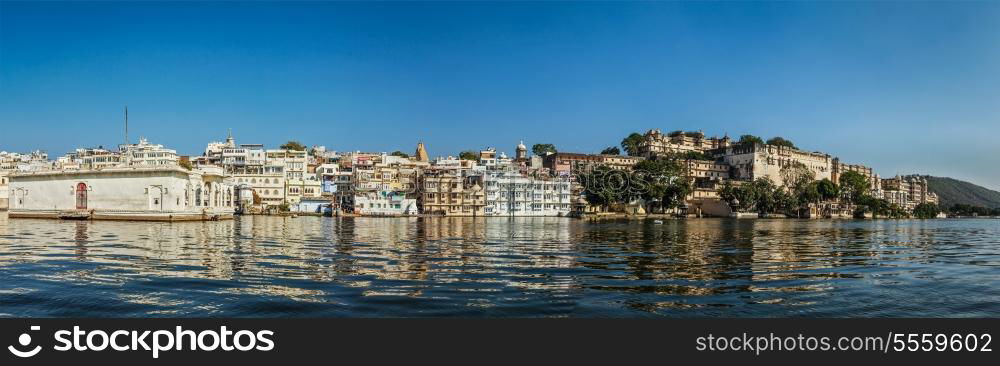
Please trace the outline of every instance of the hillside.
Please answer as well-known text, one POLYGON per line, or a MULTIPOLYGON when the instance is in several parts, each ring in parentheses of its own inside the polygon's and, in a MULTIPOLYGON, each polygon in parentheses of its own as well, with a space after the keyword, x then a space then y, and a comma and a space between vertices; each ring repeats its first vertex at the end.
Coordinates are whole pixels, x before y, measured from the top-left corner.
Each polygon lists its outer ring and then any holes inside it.
POLYGON ((967 182, 945 177, 940 177, 926 176, 930 191, 936 193, 939 197, 941 207, 946 208, 958 203, 991 208, 1000 208, 1000 192, 995 191, 967 182))

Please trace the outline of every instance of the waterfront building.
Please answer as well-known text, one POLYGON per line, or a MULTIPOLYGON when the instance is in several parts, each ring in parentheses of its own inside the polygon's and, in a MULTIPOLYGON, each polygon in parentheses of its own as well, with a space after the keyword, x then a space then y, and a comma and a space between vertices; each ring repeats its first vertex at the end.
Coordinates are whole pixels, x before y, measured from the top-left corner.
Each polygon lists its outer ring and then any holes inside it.
POLYGON ((801 164, 812 172, 816 180, 831 179, 833 170, 833 159, 830 155, 817 152, 807 152, 784 146, 761 144, 734 144, 726 147, 706 152, 711 156, 731 167, 730 174, 731 179, 746 180, 755 180, 759 178, 767 178, 779 186, 783 186, 784 182, 781 175, 781 169, 794 164, 801 164))
MULTIPOLYGON (((415 214, 417 209, 417 186, 421 172, 430 163, 391 155, 384 153, 362 153, 358 152, 345 155, 350 161, 351 180, 352 186, 344 193, 352 195, 350 200, 339 200, 345 210, 352 209, 354 213, 365 215, 404 215, 415 214), (410 207, 411 202, 413 213, 410 207)), ((346 162, 342 162, 341 168, 345 168, 346 162)))
POLYGON ((297 212, 319 214, 324 214, 328 212, 332 209, 332 203, 331 197, 304 197, 296 204, 290 206, 290 211, 297 212))
POLYGON ((401 192, 385 191, 367 191, 365 192, 356 192, 354 198, 353 203, 354 213, 367 216, 391 216, 414 215, 418 214, 418 206, 415 198, 407 198, 405 193, 401 192))
POLYGON ((8 176, 9 172, 4 171, 0 171, 0 211, 4 211, 8 209, 9 205, 9 184, 8 182, 9 178, 8 176))
POLYGON ((685 174, 691 185, 691 192, 685 197, 686 205, 684 210, 686 214, 698 216, 729 216, 731 210, 728 205, 722 202, 718 192, 722 184, 730 179, 730 166, 722 162, 707 160, 687 159, 682 162, 685 169, 685 174))
POLYGON ((483 177, 486 203, 484 213, 488 216, 564 216, 570 213, 572 209, 570 178, 565 176, 528 176, 512 169, 492 170, 485 171, 483 177))
POLYGON ((720 149, 729 147, 732 143, 729 137, 725 136, 721 138, 715 137, 706 137, 704 133, 700 131, 675 131, 665 134, 658 129, 651 129, 644 134, 643 138, 638 147, 638 155, 647 158, 665 155, 671 153, 696 152, 704 152, 709 150, 720 149))
POLYGON ((461 162, 450 164, 452 160, 445 160, 443 164, 435 164, 425 170, 421 176, 420 185, 420 201, 421 213, 448 216, 484 216, 486 203, 483 185, 483 171, 464 168, 461 162))
POLYGON ((221 169, 211 170, 196 169, 191 171, 177 166, 152 166, 148 167, 117 167, 82 170, 21 172, 10 176, 10 217, 58 218, 62 217, 125 220, 147 220, 168 221, 231 218, 235 204, 234 186, 222 174, 221 169))
POLYGON ((556 174, 569 174, 586 173, 598 166, 604 165, 614 169, 623 170, 631 170, 636 164, 644 159, 643 157, 599 154, 589 154, 559 152, 546 155, 543 159, 543 166, 556 174))
POLYGON ((936 194, 929 191, 927 179, 919 175, 899 176, 882 180, 882 189, 884 193, 884 197, 889 203, 897 205, 908 212, 912 212, 917 205, 925 203, 938 204, 939 200, 936 194))
POLYGON ((323 190, 322 181, 316 171, 317 163, 306 151, 282 149, 265 149, 263 144, 236 144, 231 132, 224 142, 211 142, 207 145, 204 155, 194 160, 196 166, 220 166, 226 176, 233 178, 234 183, 250 190, 249 196, 253 197, 254 210, 263 210, 270 206, 294 205, 304 198, 318 198, 322 196, 323 190))
MULTIPOLYGON (((269 206, 281 205, 286 202, 285 190, 286 186, 285 169, 283 163, 272 161, 268 161, 266 151, 262 144, 242 144, 236 145, 234 141, 232 146, 222 146, 220 161, 224 175, 233 179, 234 184, 244 187, 240 194, 249 194, 255 207, 249 210, 261 210, 269 206)), ((215 160, 214 158, 207 161, 199 161, 197 165, 202 167, 201 163, 215 160)), ((205 149, 215 151, 212 147, 205 149)))
POLYGON ((322 186, 322 196, 332 196, 333 205, 337 209, 346 212, 350 212, 353 200, 353 171, 350 164, 343 165, 331 163, 321 164, 316 170, 322 186))
POLYGON ((282 166, 284 174, 284 194, 283 203, 292 204, 296 204, 304 197, 309 197, 313 198, 320 197, 322 191, 321 183, 314 173, 309 175, 307 164, 307 151, 301 150, 270 149, 266 153, 267 161, 272 164, 282 166))
POLYGON ((834 158, 832 164, 831 181, 839 185, 841 176, 845 173, 850 172, 856 172, 868 179, 871 186, 871 194, 877 198, 881 198, 882 186, 882 180, 877 173, 876 174, 872 168, 859 164, 848 164, 841 162, 839 158, 834 158))

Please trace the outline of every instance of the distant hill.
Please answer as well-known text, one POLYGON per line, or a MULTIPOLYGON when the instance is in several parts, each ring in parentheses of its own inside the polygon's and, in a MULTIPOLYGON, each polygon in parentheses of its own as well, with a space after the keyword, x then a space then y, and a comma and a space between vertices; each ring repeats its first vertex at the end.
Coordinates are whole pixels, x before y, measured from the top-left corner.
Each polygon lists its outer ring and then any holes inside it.
POLYGON ((940 177, 926 176, 929 190, 939 195, 940 207, 947 208, 957 203, 990 208, 1000 208, 1000 192, 995 191, 967 182, 945 177, 940 177))

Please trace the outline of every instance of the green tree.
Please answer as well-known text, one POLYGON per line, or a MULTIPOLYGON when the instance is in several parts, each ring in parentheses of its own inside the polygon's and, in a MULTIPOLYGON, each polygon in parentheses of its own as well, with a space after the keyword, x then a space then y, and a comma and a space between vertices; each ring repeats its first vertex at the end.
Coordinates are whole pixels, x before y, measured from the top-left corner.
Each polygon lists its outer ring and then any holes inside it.
POLYGON ((788 210, 794 209, 797 217, 800 216, 800 209, 812 202, 815 202, 818 198, 818 188, 815 183, 815 173, 804 164, 800 162, 793 162, 782 167, 779 172, 784 186, 787 191, 787 197, 780 197, 786 200, 783 209, 788 210))
POLYGON ((826 178, 825 178, 817 182, 817 189, 821 199, 824 200, 831 200, 840 197, 840 189, 837 184, 826 178))
POLYGON ((190 160, 186 159, 182 159, 178 161, 178 165, 183 168, 190 171, 194 168, 190 160))
POLYGON ((913 213, 914 217, 922 219, 929 219, 937 217, 940 212, 940 210, 936 204, 930 203, 921 203, 915 207, 913 213))
POLYGON ((773 191, 772 195, 773 207, 771 212, 786 212, 796 210, 796 215, 798 215, 797 209, 799 208, 798 201, 800 198, 792 192, 778 188, 773 191))
POLYGON ((404 158, 408 158, 409 156, 409 155, 401 151, 398 150, 393 152, 389 155, 396 156, 398 156, 404 158))
POLYGON ((753 196, 756 200, 755 206, 759 213, 765 214, 774 212, 780 208, 779 206, 787 202, 784 196, 779 196, 778 192, 780 191, 776 185, 768 178, 762 177, 756 179, 750 184, 749 188, 753 190, 753 196))
POLYGON ((642 134, 636 133, 632 133, 621 141, 621 146, 628 156, 639 156, 639 148, 640 144, 645 140, 642 134))
POLYGON ((966 204, 953 204, 948 210, 951 214, 959 216, 1000 216, 1000 207, 994 209, 990 209, 985 207, 966 204))
POLYGON ((843 196, 849 202, 855 204, 863 204, 864 198, 870 195, 871 184, 868 178, 857 172, 853 171, 849 171, 840 176, 840 189, 843 196))
POLYGON ((720 198, 731 206, 731 209, 735 212, 757 212, 757 207, 759 200, 758 191, 752 182, 745 182, 741 184, 735 184, 731 181, 726 181, 719 190, 720 198))
POLYGON ((552 144, 534 144, 532 147, 532 152, 536 155, 540 156, 544 156, 550 153, 557 153, 556 147, 552 144))
POLYGON ((714 158, 703 152, 699 151, 689 151, 678 154, 677 158, 687 160, 695 160, 712 161, 716 160, 714 158))
POLYGON ((738 142, 738 143, 743 144, 764 144, 764 143, 763 139, 757 136, 748 134, 746 134, 741 136, 738 142))
POLYGON ((777 136, 770 139, 765 142, 769 145, 781 146, 796 149, 796 147, 792 142, 792 141, 785 139, 779 136, 777 136))
POLYGON ((581 173, 578 178, 584 186, 584 195, 586 200, 592 205, 600 206, 603 211, 607 211, 611 205, 626 202, 630 200, 629 183, 628 177, 624 172, 615 170, 605 165, 600 165, 587 172, 581 173))
POLYGON ((459 153, 459 158, 463 160, 478 160, 479 156, 475 151, 463 151, 459 153))
POLYGON ((606 149, 602 150, 600 154, 609 155, 620 155, 621 151, 618 147, 612 146, 613 147, 604 148, 606 149))
POLYGON ((731 180, 726 180, 718 189, 718 193, 722 201, 727 203, 731 205, 735 204, 736 200, 739 200, 740 193, 737 186, 733 184, 731 180))
POLYGON ((644 187, 641 191, 641 196, 646 202, 646 208, 648 212, 652 210, 654 205, 662 212, 666 209, 673 209, 682 206, 691 190, 690 180, 685 175, 684 166, 674 155, 670 158, 643 160, 634 167, 635 176, 642 181, 644 187))
POLYGON ((305 151, 306 147, 302 144, 300 142, 293 140, 291 140, 280 146, 280 149, 286 150, 301 151, 305 151))
POLYGON ((895 204, 890 203, 884 199, 875 198, 869 195, 864 195, 857 201, 858 205, 854 214, 857 217, 861 217, 864 213, 869 212, 872 214, 872 218, 878 218, 882 217, 887 218, 904 218, 908 216, 906 212, 902 208, 895 204))
POLYGON ((803 191, 799 193, 798 200, 798 204, 801 206, 805 206, 810 203, 816 203, 821 202, 823 198, 820 192, 821 181, 812 181, 807 184, 803 191))

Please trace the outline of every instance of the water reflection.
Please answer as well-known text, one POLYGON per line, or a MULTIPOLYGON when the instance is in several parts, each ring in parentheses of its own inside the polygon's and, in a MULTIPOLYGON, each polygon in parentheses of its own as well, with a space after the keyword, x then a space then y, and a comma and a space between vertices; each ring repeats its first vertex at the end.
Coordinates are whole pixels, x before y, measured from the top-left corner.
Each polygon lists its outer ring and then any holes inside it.
POLYGON ((1000 314, 998 220, 868 221, 727 220, 671 220, 659 225, 644 221, 591 222, 559 218, 289 218, 252 216, 230 221, 195 223, 135 223, 9 219, 1 215, 0 228, 0 314, 11 316, 645 316, 994 316, 1000 314))

